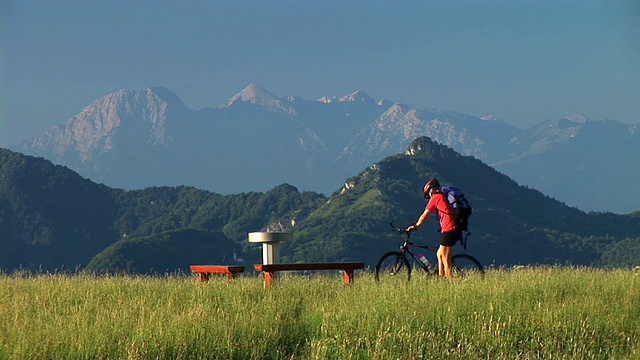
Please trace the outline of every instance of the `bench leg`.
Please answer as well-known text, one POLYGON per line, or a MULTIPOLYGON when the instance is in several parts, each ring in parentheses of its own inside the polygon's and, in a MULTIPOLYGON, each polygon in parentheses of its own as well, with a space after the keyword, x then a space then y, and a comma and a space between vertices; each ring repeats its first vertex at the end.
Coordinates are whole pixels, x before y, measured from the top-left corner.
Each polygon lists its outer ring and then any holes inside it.
POLYGON ((273 275, 275 275, 271 272, 263 272, 264 274, 264 287, 265 289, 270 288, 273 275))
POLYGON ((200 282, 205 282, 209 280, 210 274, 206 273, 204 273, 200 272, 199 274, 198 272, 198 277, 200 282))
POLYGON ((229 271, 231 272, 226 273, 226 276, 228 280, 236 279, 236 278, 238 274, 238 272, 233 272, 229 271))
POLYGON ((344 272, 344 282, 347 284, 349 284, 353 282, 354 270, 352 269, 348 269, 350 270, 345 269, 344 272))

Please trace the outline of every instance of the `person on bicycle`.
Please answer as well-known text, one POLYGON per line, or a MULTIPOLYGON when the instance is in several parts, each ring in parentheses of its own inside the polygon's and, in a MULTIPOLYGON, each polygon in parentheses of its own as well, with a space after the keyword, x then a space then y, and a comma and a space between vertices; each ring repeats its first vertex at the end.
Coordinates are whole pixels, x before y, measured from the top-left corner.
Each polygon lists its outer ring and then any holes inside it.
POLYGON ((441 231, 440 244, 437 254, 439 275, 451 276, 451 257, 453 247, 457 241, 462 240, 463 235, 461 230, 457 228, 453 219, 450 215, 450 211, 449 204, 442 191, 441 186, 438 180, 435 178, 427 182, 424 187, 424 195, 428 202, 423 213, 420 216, 416 223, 407 229, 409 231, 417 231, 420 226, 426 221, 430 213, 435 212, 438 214, 441 231))

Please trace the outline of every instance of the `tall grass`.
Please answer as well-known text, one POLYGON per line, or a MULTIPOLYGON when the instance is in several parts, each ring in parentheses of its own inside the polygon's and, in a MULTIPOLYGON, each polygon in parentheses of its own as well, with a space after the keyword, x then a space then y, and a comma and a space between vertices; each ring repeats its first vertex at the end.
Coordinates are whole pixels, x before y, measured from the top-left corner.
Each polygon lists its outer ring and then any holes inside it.
POLYGON ((536 268, 513 271, 492 270, 483 279, 445 280, 414 277, 410 283, 377 284, 369 272, 356 273, 356 282, 350 285, 342 284, 340 274, 306 277, 295 275, 283 276, 266 291, 259 276, 244 276, 230 282, 219 276, 201 285, 194 277, 95 277, 86 275, 20 276, 0 276, 0 359, 636 359, 640 358, 640 274, 631 270, 606 270, 563 268, 536 268))

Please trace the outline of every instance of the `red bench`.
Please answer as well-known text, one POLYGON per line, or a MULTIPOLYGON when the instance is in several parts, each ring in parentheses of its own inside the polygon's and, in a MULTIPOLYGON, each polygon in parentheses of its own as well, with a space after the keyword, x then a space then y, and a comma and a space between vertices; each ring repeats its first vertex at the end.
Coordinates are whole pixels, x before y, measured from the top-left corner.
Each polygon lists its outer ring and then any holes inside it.
POLYGON ((254 270, 264 273, 265 281, 265 288, 270 288, 274 273, 280 271, 298 271, 321 270, 344 270, 344 282, 348 284, 352 283, 353 281, 354 270, 359 269, 364 269, 364 263, 360 262, 345 262, 341 263, 304 263, 282 264, 254 264, 254 270))
POLYGON ((241 273, 245 270, 245 266, 237 266, 215 265, 191 265, 190 268, 192 273, 197 273, 200 281, 203 282, 209 280, 211 274, 226 274, 227 279, 232 279, 236 278, 237 274, 241 273))

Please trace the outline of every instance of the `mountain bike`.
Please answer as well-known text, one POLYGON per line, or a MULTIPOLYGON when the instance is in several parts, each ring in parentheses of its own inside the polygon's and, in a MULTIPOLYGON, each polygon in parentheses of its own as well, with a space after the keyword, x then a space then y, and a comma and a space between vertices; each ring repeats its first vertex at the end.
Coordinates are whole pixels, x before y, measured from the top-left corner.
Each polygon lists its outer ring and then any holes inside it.
MULTIPOLYGON (((437 261, 433 267, 422 255, 417 255, 412 251, 411 247, 424 249, 436 253, 439 246, 431 246, 411 241, 411 234, 413 233, 405 228, 397 228, 391 221, 390 225, 394 231, 404 234, 404 240, 398 251, 390 251, 383 255, 377 264, 375 270, 375 275, 376 281, 382 281, 386 279, 405 278, 410 281, 413 267, 420 269, 428 274, 434 276, 438 276, 437 261)), ((453 278, 458 278, 484 274, 484 269, 478 260, 469 254, 457 254, 452 256, 451 261, 451 274, 453 278)), ((463 240, 463 245, 470 234, 467 232, 463 240)))

